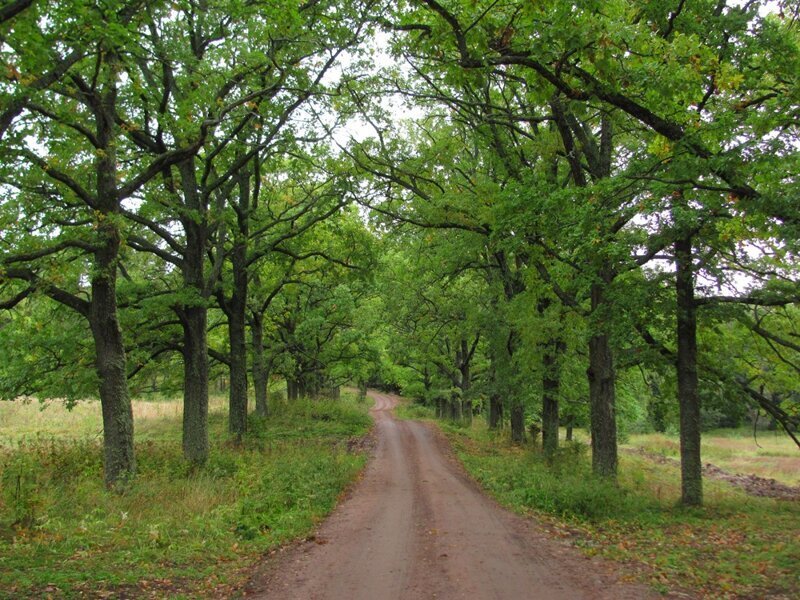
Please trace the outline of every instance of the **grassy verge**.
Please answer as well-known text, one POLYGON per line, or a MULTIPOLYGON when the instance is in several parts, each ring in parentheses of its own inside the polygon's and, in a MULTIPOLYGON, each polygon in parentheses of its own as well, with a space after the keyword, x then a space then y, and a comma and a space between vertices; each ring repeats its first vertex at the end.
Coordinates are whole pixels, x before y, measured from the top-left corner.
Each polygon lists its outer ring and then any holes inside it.
POLYGON ((796 566, 800 563, 800 507, 799 503, 749 497, 726 484, 706 481, 706 505, 701 509, 684 509, 677 506, 680 491, 677 470, 669 466, 655 464, 638 456, 621 456, 619 486, 596 479, 591 473, 585 445, 573 445, 563 450, 552 465, 547 465, 538 452, 512 447, 490 434, 481 423, 469 429, 443 426, 468 471, 502 503, 523 514, 537 515, 554 534, 567 538, 588 553, 646 566, 633 572, 657 589, 692 588, 706 598, 778 598, 799 597, 800 581, 796 566))
POLYGON ((367 457, 349 451, 349 439, 365 434, 370 424, 365 405, 346 398, 340 401, 299 402, 278 407, 267 421, 252 421, 252 434, 242 448, 228 444, 221 401, 216 402, 210 418, 212 446, 210 461, 202 471, 191 474, 181 457, 179 417, 174 402, 136 402, 138 478, 132 489, 122 496, 106 493, 102 487, 100 443, 95 431, 98 406, 83 405, 78 413, 68 413, 55 404, 39 414, 28 414, 39 407, 0 405, 0 494, 0 598, 43 597, 102 597, 128 589, 133 595, 186 598, 227 596, 246 576, 247 568, 267 551, 287 541, 307 534, 334 506, 343 489, 357 474, 367 457), (36 436, 28 435, 26 417, 36 420, 36 436), (70 437, 62 424, 68 421, 79 435, 70 437), (16 419, 22 433, 14 433, 16 419))

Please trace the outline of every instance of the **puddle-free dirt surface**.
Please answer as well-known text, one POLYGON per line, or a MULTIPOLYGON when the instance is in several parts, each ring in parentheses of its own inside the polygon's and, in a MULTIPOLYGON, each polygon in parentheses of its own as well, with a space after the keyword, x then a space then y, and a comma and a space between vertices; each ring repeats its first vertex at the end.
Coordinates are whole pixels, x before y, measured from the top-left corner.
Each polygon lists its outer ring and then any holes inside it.
POLYGON ((391 411, 399 399, 388 394, 372 393, 377 443, 374 456, 350 495, 321 526, 314 537, 268 559, 251 580, 246 594, 248 598, 309 600, 314 599, 346 600, 487 599, 632 599, 665 598, 645 587, 620 581, 621 574, 612 563, 586 557, 562 541, 552 539, 532 521, 506 511, 480 491, 451 454, 445 438, 421 422, 394 420, 391 411))

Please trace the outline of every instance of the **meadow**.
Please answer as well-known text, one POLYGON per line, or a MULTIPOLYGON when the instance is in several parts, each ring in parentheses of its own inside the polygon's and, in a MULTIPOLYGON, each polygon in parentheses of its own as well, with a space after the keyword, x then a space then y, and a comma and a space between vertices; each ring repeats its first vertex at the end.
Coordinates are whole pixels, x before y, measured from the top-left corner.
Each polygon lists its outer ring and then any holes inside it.
POLYGON ((102 484, 99 403, 82 402, 68 412, 61 403, 0 402, 0 598, 97 597, 125 594, 147 597, 191 598, 229 596, 245 582, 254 563, 284 543, 307 535, 331 509, 365 463, 366 455, 352 450, 371 425, 366 404, 344 394, 342 401, 304 401, 276 403, 268 420, 250 420, 251 433, 242 447, 230 443, 226 429, 225 398, 213 398, 210 411, 211 457, 204 469, 191 471, 180 454, 180 401, 155 399, 134 401, 138 477, 126 494, 107 493, 102 484))

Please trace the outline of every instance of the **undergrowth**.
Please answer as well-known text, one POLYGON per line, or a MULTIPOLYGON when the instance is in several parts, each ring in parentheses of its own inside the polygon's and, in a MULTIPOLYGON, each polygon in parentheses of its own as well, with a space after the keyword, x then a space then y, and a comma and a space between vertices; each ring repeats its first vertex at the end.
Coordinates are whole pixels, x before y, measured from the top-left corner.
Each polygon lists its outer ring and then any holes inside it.
POLYGON ((589 553, 639 565, 638 576, 659 590, 690 587, 706 598, 784 598, 800 596, 800 577, 796 571, 800 560, 800 507, 798 503, 750 497, 721 482, 705 481, 705 507, 692 509, 679 507, 680 484, 677 470, 636 456, 622 456, 618 485, 593 476, 586 446, 579 443, 562 448, 553 461, 546 461, 539 451, 529 448, 517 448, 494 436, 481 424, 470 428, 443 426, 467 470, 502 503, 519 512, 537 516, 554 535, 563 537, 589 553))
POLYGON ((285 541, 306 535, 335 504, 339 495, 364 464, 365 456, 348 451, 348 439, 365 434, 371 422, 364 406, 347 399, 340 401, 302 401, 277 407, 267 420, 251 419, 250 433, 241 447, 227 441, 226 424, 221 412, 210 415, 212 449, 208 463, 199 472, 189 469, 181 454, 180 421, 174 420, 163 427, 170 433, 162 439, 137 439, 138 476, 133 487, 123 495, 108 493, 103 489, 100 441, 95 438, 65 439, 39 434, 5 442, 0 457, 0 598, 51 597, 104 597, 128 589, 129 593, 165 597, 228 596, 257 558, 285 541))

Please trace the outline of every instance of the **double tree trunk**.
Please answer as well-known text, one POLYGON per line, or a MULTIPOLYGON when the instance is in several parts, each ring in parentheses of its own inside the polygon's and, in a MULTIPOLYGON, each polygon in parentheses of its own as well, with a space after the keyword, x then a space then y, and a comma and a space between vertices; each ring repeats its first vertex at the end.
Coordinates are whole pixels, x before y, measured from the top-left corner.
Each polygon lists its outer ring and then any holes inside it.
POLYGON ((698 506, 702 504, 701 429, 700 399, 698 394, 696 311, 694 296, 694 278, 692 260, 692 240, 690 235, 675 241, 677 314, 677 356, 676 363, 680 419, 680 437, 682 501, 683 505, 698 506))
POLYGON ((88 315, 96 352, 95 366, 100 382, 100 397, 103 421, 104 467, 104 481, 109 489, 124 487, 135 475, 136 467, 133 437, 134 433, 132 409, 127 382, 126 356, 117 314, 116 291, 116 275, 120 238, 116 226, 107 219, 100 226, 98 231, 101 241, 99 249, 95 252, 94 271, 91 284, 92 298, 88 315))
MULTIPOLYGON (((590 391, 590 407, 592 462, 593 470, 597 475, 608 477, 616 477, 618 460, 615 408, 615 376, 612 350, 609 336, 602 322, 595 324, 595 330, 589 341, 589 367, 587 373, 590 391)), ((613 277, 606 269, 601 274, 603 282, 592 284, 591 295, 591 304, 593 315, 597 318, 598 312, 607 309, 605 295, 606 287, 613 277)))
POLYGON ((494 365, 496 389, 503 395, 503 406, 508 408, 511 431, 511 439, 513 444, 521 444, 525 442, 526 438, 524 418, 524 404, 516 385, 513 361, 514 354, 519 343, 519 337, 513 329, 509 329, 505 344, 496 348, 494 365))
MULTIPOLYGON (((542 345, 542 446, 545 457, 552 458, 558 449, 559 429, 559 408, 560 374, 560 358, 566 349, 566 345, 554 336, 542 345)), ((540 317, 544 318, 547 310, 550 306, 550 300, 545 297, 538 302, 537 309, 540 317)))

